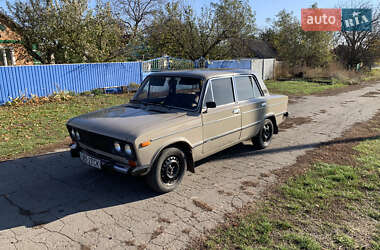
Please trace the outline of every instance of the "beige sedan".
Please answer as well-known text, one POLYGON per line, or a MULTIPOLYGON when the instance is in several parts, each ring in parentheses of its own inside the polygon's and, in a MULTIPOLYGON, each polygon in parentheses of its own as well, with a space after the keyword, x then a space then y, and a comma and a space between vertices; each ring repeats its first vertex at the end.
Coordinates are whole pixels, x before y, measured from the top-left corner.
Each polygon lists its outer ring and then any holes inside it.
POLYGON ((148 184, 158 192, 168 192, 174 190, 182 180, 186 170, 194 171, 194 162, 246 140, 252 140, 255 147, 260 149, 267 147, 270 143, 274 134, 278 133, 278 126, 287 116, 288 97, 281 95, 270 95, 263 81, 253 73, 245 71, 218 71, 197 70, 193 71, 175 71, 154 73, 148 76, 142 83, 136 94, 130 102, 124 105, 101 110, 73 118, 67 122, 67 127, 73 141, 71 148, 72 157, 79 157, 86 164, 97 169, 110 168, 122 173, 145 176, 148 184))

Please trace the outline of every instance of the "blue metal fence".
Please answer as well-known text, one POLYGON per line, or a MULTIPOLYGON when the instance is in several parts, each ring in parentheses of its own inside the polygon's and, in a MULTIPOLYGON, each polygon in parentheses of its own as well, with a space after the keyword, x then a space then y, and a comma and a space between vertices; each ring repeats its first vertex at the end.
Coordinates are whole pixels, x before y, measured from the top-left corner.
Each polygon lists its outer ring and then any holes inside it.
MULTIPOLYGON (((0 67, 0 105, 8 101, 10 97, 14 98, 24 95, 29 96, 32 94, 40 96, 46 96, 58 90, 62 90, 73 91, 78 93, 98 88, 104 88, 118 86, 126 86, 133 82, 140 84, 144 77, 155 71, 174 69, 211 68, 222 68, 251 69, 258 74, 269 79, 266 72, 268 67, 264 68, 266 59, 257 59, 260 61, 249 59, 212 61, 210 62, 203 60, 192 62, 193 61, 169 57, 164 57, 142 62, 105 63, 83 64, 49 65, 21 66, 0 67)), ((273 65, 272 72, 274 68, 273 58, 267 60, 272 60, 268 65, 273 65)))
POLYGON ((129 85, 132 81, 139 84, 142 80, 142 66, 141 62, 125 62, 123 63, 105 63, 83 64, 51 65, 0 67, 0 104, 7 102, 11 96, 12 98, 24 95, 29 96, 32 94, 40 96, 46 96, 58 90, 62 90, 73 91, 78 93, 98 88, 129 85))

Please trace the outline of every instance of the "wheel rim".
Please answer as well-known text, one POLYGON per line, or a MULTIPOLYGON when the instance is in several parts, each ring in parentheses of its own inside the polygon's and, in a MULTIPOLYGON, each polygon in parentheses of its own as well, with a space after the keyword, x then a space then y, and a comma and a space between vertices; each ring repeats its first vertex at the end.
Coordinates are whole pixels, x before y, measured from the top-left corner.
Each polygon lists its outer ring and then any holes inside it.
POLYGON ((263 128, 263 130, 262 137, 264 142, 268 142, 270 141, 273 134, 273 129, 270 123, 266 123, 263 128))
POLYGON ((178 180, 180 176, 181 170, 181 163, 180 159, 176 156, 169 156, 164 162, 162 165, 161 170, 161 179, 164 184, 169 185, 174 185, 178 180))

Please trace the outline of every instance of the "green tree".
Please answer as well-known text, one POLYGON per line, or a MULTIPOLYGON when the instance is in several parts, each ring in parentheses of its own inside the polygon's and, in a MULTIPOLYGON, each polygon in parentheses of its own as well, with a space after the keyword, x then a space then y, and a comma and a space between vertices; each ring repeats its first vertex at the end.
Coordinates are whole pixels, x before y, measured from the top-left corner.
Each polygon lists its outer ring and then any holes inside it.
POLYGON ((305 66, 314 67, 326 65, 332 58, 331 54, 333 34, 331 32, 305 31, 302 30, 298 19, 291 13, 281 10, 276 16, 276 18, 273 22, 271 28, 262 33, 261 37, 272 45, 276 49, 279 59, 287 62, 291 66, 305 66))
POLYGON ((123 36, 125 33, 123 26, 112 14, 109 4, 102 4, 99 0, 95 9, 89 9, 88 0, 27 0, 29 1, 16 0, 14 3, 7 2, 8 9, 11 16, 17 25, 17 31, 23 38, 24 45, 31 55, 36 59, 45 64, 54 63, 74 63, 89 62, 112 61, 117 59, 120 55, 120 49, 123 45, 123 36), (34 44, 38 45, 38 54, 33 52, 34 44))

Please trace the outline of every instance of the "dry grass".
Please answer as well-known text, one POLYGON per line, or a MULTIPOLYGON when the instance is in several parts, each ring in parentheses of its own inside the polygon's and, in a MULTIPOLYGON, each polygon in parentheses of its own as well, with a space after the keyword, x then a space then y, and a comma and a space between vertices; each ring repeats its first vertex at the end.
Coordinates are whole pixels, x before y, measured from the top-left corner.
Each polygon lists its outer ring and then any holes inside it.
POLYGON ((207 212, 213 211, 213 208, 211 207, 206 203, 202 201, 197 200, 193 200, 194 205, 200 208, 205 211, 209 211, 207 212))
POLYGON ((331 79, 333 83, 357 84, 363 81, 367 81, 376 80, 380 79, 380 69, 375 69, 370 72, 357 72, 352 70, 348 70, 342 65, 336 62, 332 62, 325 67, 309 68, 311 67, 298 67, 290 68, 284 63, 276 63, 275 75, 277 79, 286 78, 291 78, 296 76, 307 79, 331 79))
POLYGON ((256 187, 260 184, 258 182, 248 181, 243 181, 242 184, 243 186, 250 187, 256 187))
POLYGON ((156 238, 164 232, 164 227, 162 226, 158 227, 160 228, 155 229, 151 236, 151 240, 155 239, 156 238))
POLYGON ((168 218, 160 217, 159 216, 158 222, 160 222, 161 224, 161 222, 165 223, 170 224, 171 222, 168 218))

